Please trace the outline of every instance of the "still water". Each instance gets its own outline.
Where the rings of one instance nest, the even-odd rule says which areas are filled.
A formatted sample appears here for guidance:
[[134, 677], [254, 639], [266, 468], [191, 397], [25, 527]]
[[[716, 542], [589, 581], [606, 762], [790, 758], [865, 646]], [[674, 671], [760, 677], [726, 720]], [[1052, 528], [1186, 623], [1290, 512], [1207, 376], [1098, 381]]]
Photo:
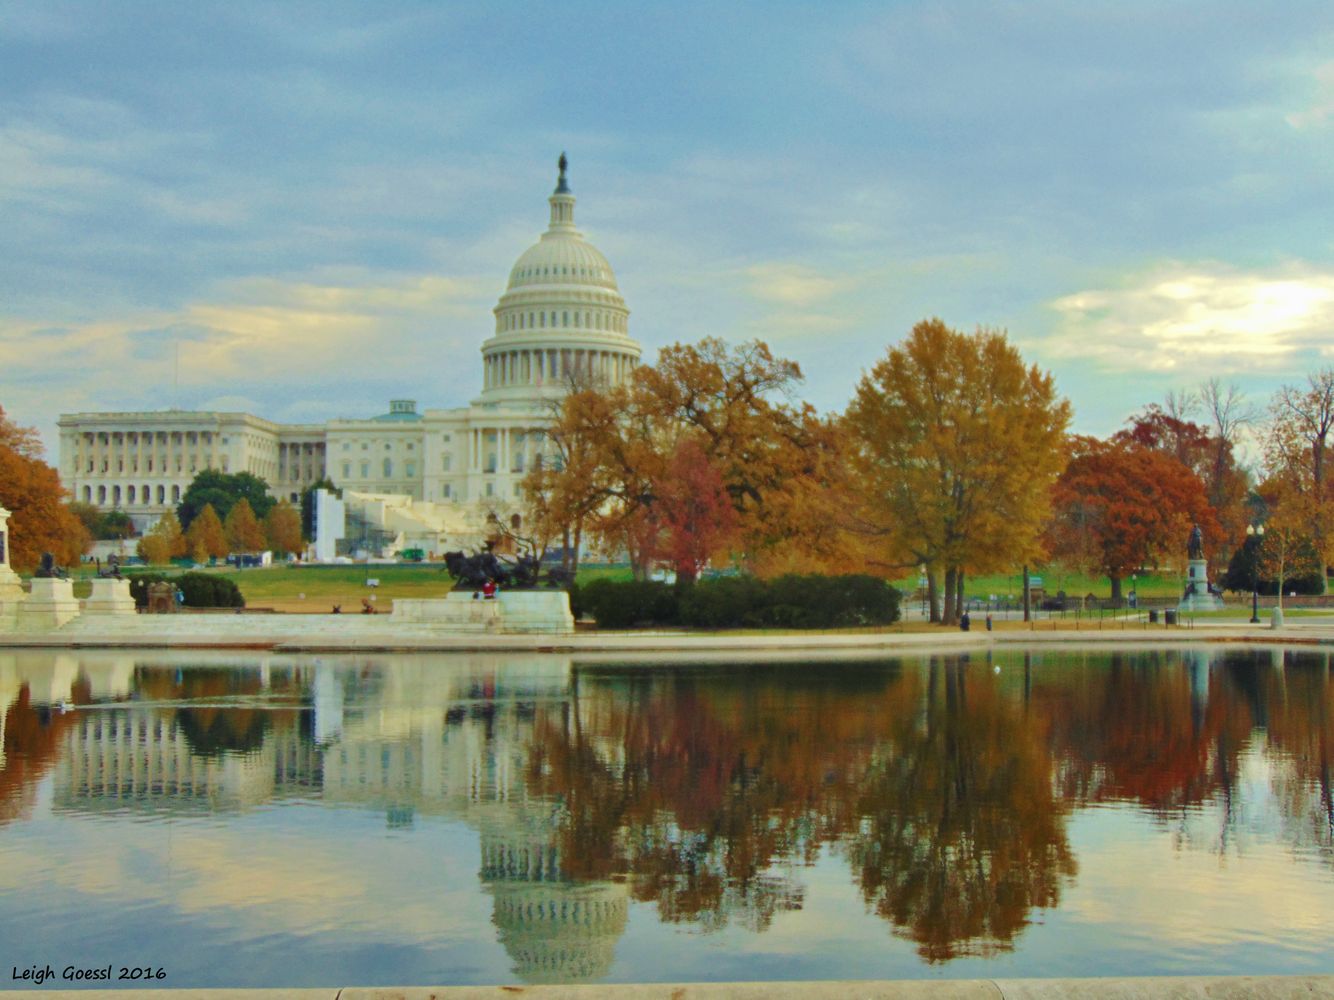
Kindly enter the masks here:
[[0, 990], [27, 967], [151, 968], [165, 987], [1145, 974], [1334, 972], [1334, 702], [1329, 653], [1233, 648], [1020, 652], [832, 662], [668, 664], [575, 661], [558, 655], [298, 656], [0, 652]]

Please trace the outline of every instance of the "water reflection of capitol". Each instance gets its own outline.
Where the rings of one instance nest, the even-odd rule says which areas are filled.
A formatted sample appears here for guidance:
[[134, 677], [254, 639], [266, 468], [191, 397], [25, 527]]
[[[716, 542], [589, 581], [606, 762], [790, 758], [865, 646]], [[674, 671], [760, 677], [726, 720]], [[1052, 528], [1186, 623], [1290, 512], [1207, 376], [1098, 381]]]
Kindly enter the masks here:
[[[559, 711], [570, 702], [569, 659], [558, 657], [452, 656], [449, 663], [297, 662], [277, 657], [232, 662], [212, 657], [197, 667], [160, 666], [135, 657], [0, 654], [0, 726], [25, 685], [30, 704], [55, 713], [63, 702], [92, 701], [67, 715], [54, 775], [54, 809], [74, 813], [169, 811], [188, 813], [249, 809], [284, 800], [307, 798], [383, 810], [390, 827], [411, 826], [419, 814], [464, 820], [481, 834], [481, 882], [491, 894], [498, 938], [515, 964], [514, 972], [528, 982], [568, 982], [602, 978], [609, 970], [628, 916], [628, 890], [621, 882], [576, 882], [564, 871], [558, 839], [559, 803], [529, 795], [524, 778], [537, 708]], [[220, 681], [225, 690], [211, 690], [204, 678]]]

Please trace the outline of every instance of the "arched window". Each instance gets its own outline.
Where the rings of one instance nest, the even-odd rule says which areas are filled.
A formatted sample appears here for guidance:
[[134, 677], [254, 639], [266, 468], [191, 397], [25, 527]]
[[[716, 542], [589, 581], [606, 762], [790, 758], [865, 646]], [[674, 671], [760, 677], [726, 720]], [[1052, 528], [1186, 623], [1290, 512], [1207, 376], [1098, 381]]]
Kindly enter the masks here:
[[165, 503], [165, 488], [163, 485], [159, 485], [156, 492], [157, 496], [157, 503], [160, 505]]
[[171, 492], [171, 502], [174, 504], [179, 504], [181, 495], [181, 490], [179, 485], [173, 485]]
[[103, 484], [98, 487], [97, 500], [98, 506], [106, 504], [106, 488]]
[[128, 487], [127, 503], [132, 504], [136, 504], [136, 488], [133, 484]]
[[88, 503], [92, 503], [92, 490], [91, 486], [84, 485], [84, 502]]
[[115, 507], [119, 507], [121, 503], [121, 487], [117, 485], [112, 489], [113, 505]]

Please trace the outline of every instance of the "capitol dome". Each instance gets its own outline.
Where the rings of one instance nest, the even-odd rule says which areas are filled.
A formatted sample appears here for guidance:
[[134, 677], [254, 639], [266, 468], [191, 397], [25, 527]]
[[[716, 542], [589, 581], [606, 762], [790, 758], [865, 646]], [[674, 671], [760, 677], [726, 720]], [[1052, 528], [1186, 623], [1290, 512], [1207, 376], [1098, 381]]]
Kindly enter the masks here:
[[628, 311], [609, 262], [574, 226], [574, 199], [566, 177], [567, 161], [562, 153], [557, 187], [549, 199], [551, 224], [541, 238], [518, 258], [510, 273], [507, 287], [494, 310], [496, 321], [494, 335], [483, 344], [484, 386], [479, 403], [538, 404], [561, 394], [572, 384], [586, 382], [613, 384], [626, 380], [640, 358], [640, 347], [628, 334]]

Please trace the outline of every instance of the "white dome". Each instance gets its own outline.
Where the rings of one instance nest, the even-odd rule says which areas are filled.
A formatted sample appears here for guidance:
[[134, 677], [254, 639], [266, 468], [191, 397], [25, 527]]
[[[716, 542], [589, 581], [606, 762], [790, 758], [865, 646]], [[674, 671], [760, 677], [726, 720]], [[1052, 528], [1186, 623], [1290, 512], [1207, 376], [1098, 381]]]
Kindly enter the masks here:
[[610, 265], [604, 256], [577, 232], [550, 231], [538, 242], [522, 254], [510, 273], [507, 291], [541, 285], [567, 285], [594, 286], [616, 292], [618, 288]]
[[496, 319], [494, 335], [483, 344], [484, 384], [480, 402], [538, 403], [564, 391], [569, 375], [582, 371], [610, 382], [624, 381], [638, 363], [641, 348], [628, 334], [629, 311], [619, 291], [613, 270], [605, 257], [574, 228], [574, 198], [565, 179], [566, 161], [562, 154], [557, 187], [550, 198], [550, 226], [540, 239], [520, 256], [510, 272], [509, 281], [494, 310]]

